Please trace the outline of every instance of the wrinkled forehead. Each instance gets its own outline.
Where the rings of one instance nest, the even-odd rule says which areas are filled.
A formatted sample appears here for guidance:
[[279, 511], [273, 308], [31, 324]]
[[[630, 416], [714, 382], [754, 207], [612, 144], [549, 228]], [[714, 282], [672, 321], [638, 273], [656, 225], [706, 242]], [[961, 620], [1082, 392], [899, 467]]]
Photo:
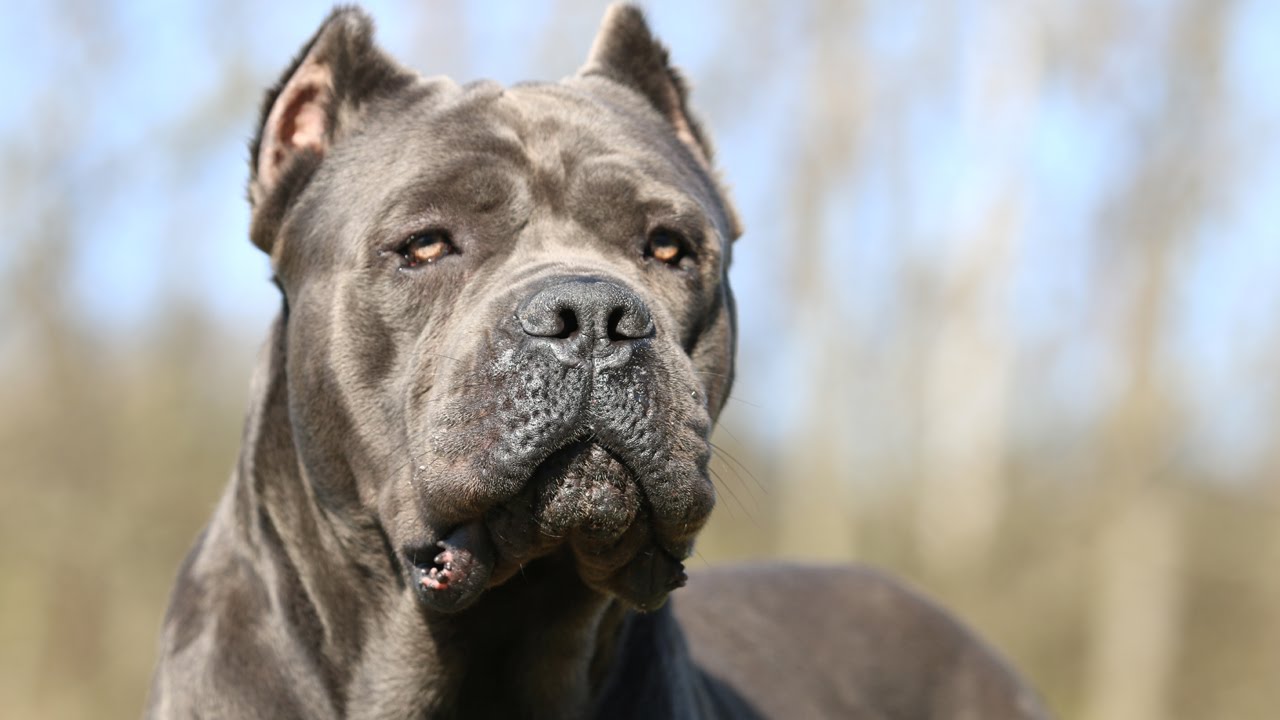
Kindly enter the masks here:
[[[362, 155], [370, 152], [378, 156], [374, 172], [381, 176], [371, 185], [384, 194], [383, 204], [425, 206], [449, 204], [486, 208], [511, 203], [571, 214], [575, 200], [581, 201], [585, 185], [592, 193], [627, 193], [631, 202], [665, 204], [670, 215], [702, 215], [719, 227], [724, 216], [714, 184], [657, 113], [628, 91], [595, 81], [574, 79], [560, 84], [519, 85], [508, 89], [490, 81], [459, 86], [446, 79], [426, 80], [413, 96], [380, 109], [357, 141]], [[368, 172], [367, 156], [356, 165]]]

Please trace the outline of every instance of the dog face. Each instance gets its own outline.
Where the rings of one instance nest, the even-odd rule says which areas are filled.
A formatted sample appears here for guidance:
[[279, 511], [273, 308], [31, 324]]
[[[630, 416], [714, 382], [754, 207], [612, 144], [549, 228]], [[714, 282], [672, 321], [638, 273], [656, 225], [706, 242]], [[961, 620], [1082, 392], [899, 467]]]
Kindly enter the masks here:
[[530, 561], [557, 551], [571, 552], [584, 583], [644, 610], [658, 606], [684, 580], [681, 563], [715, 502], [708, 471], [710, 427], [726, 397], [732, 376], [733, 308], [726, 273], [736, 220], [709, 167], [710, 153], [685, 107], [684, 88], [636, 10], [611, 8], [587, 64], [577, 76], [553, 85], [457, 84], [404, 71], [372, 45], [370, 22], [355, 10], [338, 11], [328, 20], [267, 99], [252, 166], [253, 240], [269, 253], [286, 302], [286, 353], [290, 417], [299, 456], [320, 505], [372, 515], [383, 528], [407, 580], [434, 611], [459, 611]]

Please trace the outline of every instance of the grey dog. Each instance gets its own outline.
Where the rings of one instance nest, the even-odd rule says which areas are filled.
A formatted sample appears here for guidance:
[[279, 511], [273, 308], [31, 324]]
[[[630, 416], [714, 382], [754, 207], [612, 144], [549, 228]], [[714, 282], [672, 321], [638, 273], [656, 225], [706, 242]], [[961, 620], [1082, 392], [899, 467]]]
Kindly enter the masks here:
[[159, 718], [1042, 718], [1035, 696], [995, 654], [943, 611], [873, 569], [764, 566], [709, 570], [688, 581], [683, 564], [714, 503], [708, 438], [733, 376], [735, 321], [727, 270], [739, 223], [716, 177], [706, 136], [688, 109], [685, 86], [635, 7], [611, 7], [583, 69], [557, 84], [459, 84], [406, 70], [373, 45], [371, 22], [355, 8], [336, 9], [267, 96], [251, 157], [251, 238], [269, 257], [283, 301], [255, 376], [241, 454], [226, 493], [181, 569], [166, 620], [147, 714]]

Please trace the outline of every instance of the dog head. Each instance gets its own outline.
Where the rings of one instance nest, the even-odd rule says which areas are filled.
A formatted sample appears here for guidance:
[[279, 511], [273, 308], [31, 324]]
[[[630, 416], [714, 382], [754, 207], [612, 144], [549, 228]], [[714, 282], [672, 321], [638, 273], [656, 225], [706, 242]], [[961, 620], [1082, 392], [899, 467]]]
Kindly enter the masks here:
[[339, 512], [372, 514], [385, 532], [407, 579], [431, 610], [459, 611], [529, 562], [554, 552], [571, 552], [584, 583], [642, 609], [656, 608], [683, 579], [682, 562], [715, 502], [708, 470], [710, 428], [728, 393], [733, 370], [733, 305], [726, 274], [737, 221], [712, 171], [710, 147], [686, 106], [685, 87], [636, 9], [611, 7], [583, 69], [557, 84], [458, 84], [405, 70], [373, 45], [371, 22], [356, 9], [336, 10], [267, 97], [251, 159], [252, 240], [268, 254], [285, 299], [284, 329], [289, 413], [298, 455], [318, 502]]

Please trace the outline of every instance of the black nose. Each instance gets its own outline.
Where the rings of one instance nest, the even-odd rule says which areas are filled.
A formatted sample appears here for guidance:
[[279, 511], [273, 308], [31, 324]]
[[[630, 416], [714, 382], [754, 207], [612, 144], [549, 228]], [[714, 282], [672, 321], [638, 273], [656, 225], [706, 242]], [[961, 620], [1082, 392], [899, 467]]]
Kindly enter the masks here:
[[563, 364], [575, 366], [594, 354], [598, 364], [617, 365], [629, 359], [634, 341], [654, 336], [655, 330], [651, 314], [643, 301], [634, 293], [616, 282], [590, 277], [576, 277], [551, 283], [529, 296], [518, 308], [516, 316], [524, 332], [549, 348]]

